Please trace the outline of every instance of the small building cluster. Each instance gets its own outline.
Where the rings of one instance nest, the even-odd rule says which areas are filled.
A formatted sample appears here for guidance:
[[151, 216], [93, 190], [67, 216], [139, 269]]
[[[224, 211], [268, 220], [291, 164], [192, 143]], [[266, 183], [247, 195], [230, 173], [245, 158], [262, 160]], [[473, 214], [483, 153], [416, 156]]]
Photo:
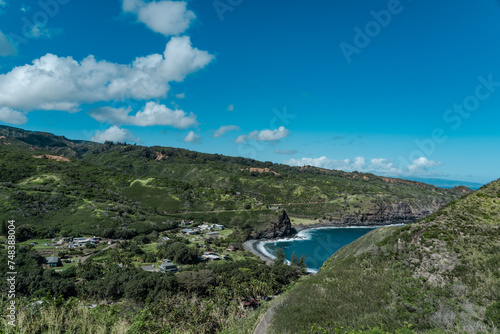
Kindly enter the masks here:
[[[204, 232], [208, 235], [207, 236], [212, 238], [214, 237], [218, 237], [220, 234], [217, 232], [213, 232], [216, 230], [223, 230], [225, 226], [218, 224], [206, 224], [206, 223], [194, 228], [186, 228], [181, 230], [180, 232], [185, 235], [197, 235], [203, 232]], [[181, 221], [181, 226], [186, 226], [185, 221]], [[190, 225], [195, 222], [190, 222], [189, 225]]]
[[[73, 248], [84, 247], [88, 244], [94, 245], [100, 242], [100, 238], [95, 236], [93, 237], [86, 237], [72, 238], [72, 241], [70, 241], [67, 247], [69, 248]], [[67, 238], [65, 239], [69, 239], [71, 238]]]
[[205, 224], [207, 223], [200, 225], [199, 224], [198, 228], [203, 231], [207, 231], [222, 230], [224, 229], [224, 226], [219, 224]]

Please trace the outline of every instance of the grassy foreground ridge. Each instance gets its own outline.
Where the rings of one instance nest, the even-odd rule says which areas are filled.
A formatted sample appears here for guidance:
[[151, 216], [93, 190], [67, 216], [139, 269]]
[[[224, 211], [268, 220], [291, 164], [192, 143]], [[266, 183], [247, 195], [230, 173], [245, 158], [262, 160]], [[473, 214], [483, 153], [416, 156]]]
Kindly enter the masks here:
[[449, 333], [496, 333], [500, 325], [500, 180], [483, 187], [476, 192], [449, 204], [442, 209], [417, 223], [401, 227], [388, 227], [375, 230], [335, 253], [323, 266], [319, 273], [297, 285], [287, 295], [273, 318], [272, 333], [341, 333], [379, 327], [374, 333], [401, 331], [416, 332]]

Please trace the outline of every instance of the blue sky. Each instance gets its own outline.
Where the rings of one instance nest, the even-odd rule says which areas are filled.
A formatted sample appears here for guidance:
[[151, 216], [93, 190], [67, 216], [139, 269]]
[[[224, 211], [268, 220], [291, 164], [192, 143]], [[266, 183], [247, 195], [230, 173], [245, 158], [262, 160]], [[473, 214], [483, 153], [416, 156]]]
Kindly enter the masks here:
[[272, 0], [161, 1], [131, 0], [58, 0], [24, 1], [0, 0], [0, 124], [59, 134], [69, 138], [102, 141], [107, 139], [175, 147], [297, 165], [308, 165], [351, 171], [355, 170], [390, 176], [447, 178], [481, 182], [497, 179], [500, 165], [500, 2], [496, 0], [472, 1], [389, 0], [282, 1]]

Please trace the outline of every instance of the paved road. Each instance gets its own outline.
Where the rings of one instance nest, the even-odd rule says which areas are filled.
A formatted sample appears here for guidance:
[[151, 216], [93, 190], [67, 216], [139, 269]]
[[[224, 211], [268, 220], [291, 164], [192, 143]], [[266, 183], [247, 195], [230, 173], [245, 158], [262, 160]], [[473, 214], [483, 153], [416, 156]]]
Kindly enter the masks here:
[[144, 266], [140, 268], [142, 269], [142, 270], [150, 272], [158, 272], [160, 271], [159, 268], [154, 267], [150, 266]]

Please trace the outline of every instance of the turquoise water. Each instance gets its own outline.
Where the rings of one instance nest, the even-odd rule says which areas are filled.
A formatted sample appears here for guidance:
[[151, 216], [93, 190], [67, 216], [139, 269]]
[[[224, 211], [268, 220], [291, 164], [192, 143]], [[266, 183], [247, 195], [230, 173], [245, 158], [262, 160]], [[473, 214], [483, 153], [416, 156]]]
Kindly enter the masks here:
[[308, 270], [313, 271], [317, 271], [329, 257], [342, 247], [354, 241], [375, 228], [319, 228], [301, 231], [297, 234], [296, 238], [287, 240], [285, 239], [277, 241], [261, 243], [260, 247], [261, 251], [274, 256], [275, 250], [279, 247], [283, 248], [286, 256], [286, 259], [290, 261], [292, 256], [293, 252], [299, 257], [304, 254]]

